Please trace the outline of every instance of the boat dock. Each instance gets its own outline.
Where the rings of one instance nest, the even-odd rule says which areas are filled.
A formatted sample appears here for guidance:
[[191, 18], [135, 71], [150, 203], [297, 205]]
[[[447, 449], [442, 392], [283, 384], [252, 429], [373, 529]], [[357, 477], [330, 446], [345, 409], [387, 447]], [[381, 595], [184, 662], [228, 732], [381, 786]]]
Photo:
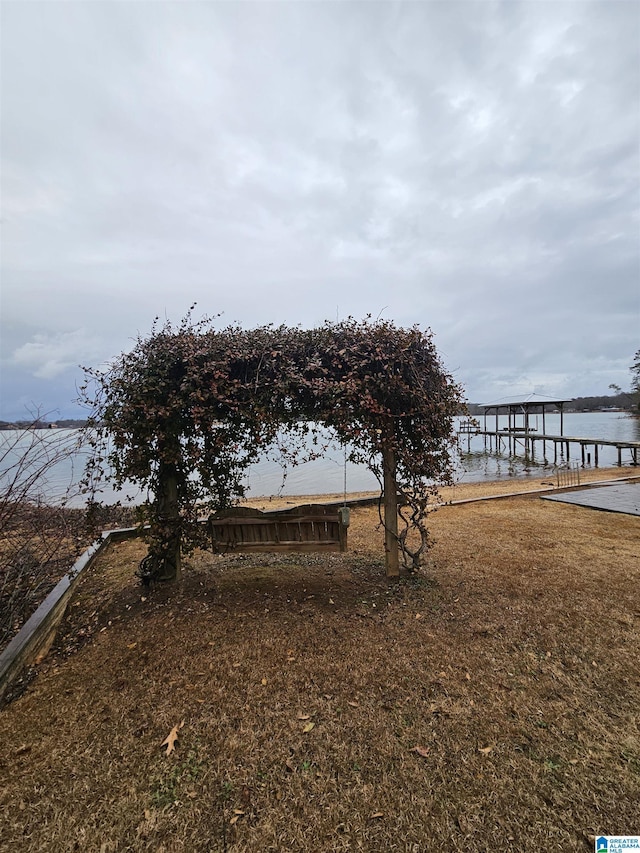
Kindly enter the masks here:
[[[564, 435], [564, 405], [571, 401], [546, 398], [533, 394], [525, 400], [505, 401], [484, 405], [484, 424], [473, 418], [461, 422], [457, 435], [460, 448], [463, 436], [467, 436], [467, 449], [470, 450], [471, 436], [483, 436], [486, 450], [497, 453], [506, 451], [513, 456], [522, 451], [525, 457], [534, 462], [537, 451], [542, 451], [542, 458], [547, 461], [547, 444], [553, 445], [553, 461], [556, 466], [560, 456], [564, 464], [570, 463], [572, 445], [576, 455], [579, 451], [582, 466], [593, 464], [599, 466], [599, 447], [613, 447], [617, 449], [617, 465], [623, 466], [623, 454], [629, 453], [629, 462], [636, 467], [639, 461], [640, 441], [615, 440]], [[560, 414], [560, 435], [546, 434], [545, 415], [550, 410]], [[530, 424], [533, 413], [540, 413], [542, 417], [542, 432], [538, 433], [537, 428]], [[500, 415], [507, 418], [507, 428], [500, 428], [499, 420]], [[491, 429], [488, 424], [495, 416], [495, 428]]]
[[[472, 435], [483, 436], [486, 450], [498, 452], [505, 451], [516, 456], [520, 447], [525, 455], [535, 460], [536, 450], [542, 451], [542, 457], [547, 459], [547, 443], [553, 444], [553, 462], [557, 465], [559, 455], [568, 463], [571, 457], [571, 448], [573, 444], [575, 452], [580, 454], [582, 465], [591, 464], [591, 452], [593, 452], [593, 463], [596, 468], [599, 464], [599, 448], [604, 446], [617, 448], [617, 465], [623, 466], [623, 451], [629, 451], [629, 461], [636, 467], [639, 461], [640, 442], [608, 440], [596, 438], [550, 435], [517, 429], [505, 430], [487, 430], [466, 428], [458, 432], [459, 442], [463, 435], [468, 436], [468, 441]], [[542, 442], [542, 448], [536, 447], [538, 442]]]

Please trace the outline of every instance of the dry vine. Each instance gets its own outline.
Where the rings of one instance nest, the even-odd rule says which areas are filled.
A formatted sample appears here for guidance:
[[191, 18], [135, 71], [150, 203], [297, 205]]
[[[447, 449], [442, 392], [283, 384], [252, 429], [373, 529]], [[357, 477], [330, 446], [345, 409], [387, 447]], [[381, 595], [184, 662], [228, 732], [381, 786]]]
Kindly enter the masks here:
[[[116, 488], [134, 481], [158, 497], [147, 502], [154, 559], [170, 576], [179, 570], [179, 556], [171, 557], [168, 550], [199, 544], [201, 532], [196, 520], [205, 508], [224, 509], [243, 495], [243, 476], [248, 466], [269, 450], [280, 454], [296, 465], [305, 455], [309, 443], [322, 453], [321, 426], [328, 427], [348, 449], [348, 459], [366, 464], [380, 477], [383, 442], [394, 451], [396, 483], [408, 508], [401, 512], [404, 528], [397, 538], [408, 570], [417, 568], [429, 543], [425, 512], [436, 483], [450, 480], [452, 420], [460, 404], [460, 389], [442, 367], [430, 333], [416, 328], [402, 329], [389, 322], [346, 321], [309, 330], [270, 326], [249, 330], [233, 327], [216, 330], [209, 321], [194, 325], [188, 316], [176, 330], [169, 323], [138, 342], [132, 352], [121, 355], [106, 372], [89, 370], [83, 393], [92, 409], [95, 453], [87, 472], [88, 481], [99, 483], [109, 465]], [[419, 546], [410, 548], [409, 533], [417, 531]], [[166, 493], [170, 481], [175, 494]]]

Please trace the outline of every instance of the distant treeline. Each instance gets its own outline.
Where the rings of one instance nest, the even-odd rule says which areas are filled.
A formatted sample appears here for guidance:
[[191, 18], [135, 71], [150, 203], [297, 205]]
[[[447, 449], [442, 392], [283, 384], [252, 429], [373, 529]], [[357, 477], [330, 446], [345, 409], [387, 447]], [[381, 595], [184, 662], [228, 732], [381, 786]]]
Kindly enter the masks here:
[[[622, 392], [614, 395], [605, 395], [573, 398], [570, 402], [565, 404], [564, 409], [565, 412], [588, 412], [612, 409], [619, 409], [633, 411], [637, 411], [637, 401], [633, 398], [637, 395]], [[467, 406], [469, 415], [480, 415], [485, 412], [480, 403], [468, 403]], [[531, 410], [534, 414], [536, 410], [532, 408]]]
[[86, 426], [86, 420], [76, 419], [62, 419], [51, 422], [41, 420], [31, 421], [20, 421], [12, 422], [0, 421], [0, 430], [40, 429], [53, 429], [58, 428], [62, 429], [79, 428]]
[[572, 400], [564, 409], [568, 411], [594, 411], [611, 408], [615, 408], [627, 410], [637, 410], [637, 401], [633, 398], [637, 395], [623, 392], [615, 395], [590, 397], [579, 397]]
[[[574, 398], [564, 406], [564, 412], [586, 412], [610, 409], [620, 409], [638, 412], [638, 402], [634, 399], [637, 395], [632, 392], [628, 393], [623, 392], [615, 395], [606, 395]], [[61, 419], [53, 422], [43, 421], [18, 421], [14, 422], [0, 421], [0, 430], [32, 429], [79, 428], [86, 426], [86, 420], [78, 419]], [[474, 416], [483, 414], [484, 410], [479, 403], [467, 403], [467, 412], [460, 412], [461, 415], [468, 414]], [[536, 410], [532, 408], [530, 412], [535, 413]]]

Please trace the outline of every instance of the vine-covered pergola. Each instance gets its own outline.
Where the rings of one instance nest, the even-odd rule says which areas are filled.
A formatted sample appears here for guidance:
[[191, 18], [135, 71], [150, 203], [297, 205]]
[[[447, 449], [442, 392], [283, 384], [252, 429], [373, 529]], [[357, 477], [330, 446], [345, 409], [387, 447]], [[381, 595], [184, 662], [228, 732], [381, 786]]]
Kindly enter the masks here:
[[267, 326], [248, 330], [233, 326], [217, 330], [210, 321], [193, 324], [189, 316], [177, 328], [165, 323], [112, 362], [107, 371], [88, 370], [83, 395], [92, 407], [93, 455], [87, 467], [87, 483], [95, 489], [108, 470], [116, 489], [130, 481], [149, 490], [144, 510], [150, 527], [149, 555], [156, 577], [169, 580], [180, 576], [180, 552], [202, 543], [201, 513], [227, 508], [244, 495], [243, 476], [248, 466], [273, 449], [295, 464], [321, 451], [326, 427], [348, 448], [348, 459], [369, 465], [382, 486], [387, 575], [399, 575], [399, 552], [408, 570], [417, 569], [429, 544], [426, 517], [428, 505], [439, 483], [450, 481], [453, 419], [461, 403], [461, 390], [443, 368], [429, 331], [396, 327], [391, 321], [348, 320], [311, 329]]

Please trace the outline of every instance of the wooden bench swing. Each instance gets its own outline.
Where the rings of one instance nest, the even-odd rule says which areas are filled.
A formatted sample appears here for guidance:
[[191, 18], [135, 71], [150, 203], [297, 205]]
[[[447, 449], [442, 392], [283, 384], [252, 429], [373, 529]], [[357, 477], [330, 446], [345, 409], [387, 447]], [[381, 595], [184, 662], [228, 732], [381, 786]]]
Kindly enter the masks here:
[[211, 516], [208, 522], [213, 551], [217, 554], [239, 551], [252, 552], [292, 552], [347, 551], [347, 529], [349, 525], [349, 508], [333, 505], [309, 504], [288, 509], [265, 512], [250, 507], [234, 507]]

